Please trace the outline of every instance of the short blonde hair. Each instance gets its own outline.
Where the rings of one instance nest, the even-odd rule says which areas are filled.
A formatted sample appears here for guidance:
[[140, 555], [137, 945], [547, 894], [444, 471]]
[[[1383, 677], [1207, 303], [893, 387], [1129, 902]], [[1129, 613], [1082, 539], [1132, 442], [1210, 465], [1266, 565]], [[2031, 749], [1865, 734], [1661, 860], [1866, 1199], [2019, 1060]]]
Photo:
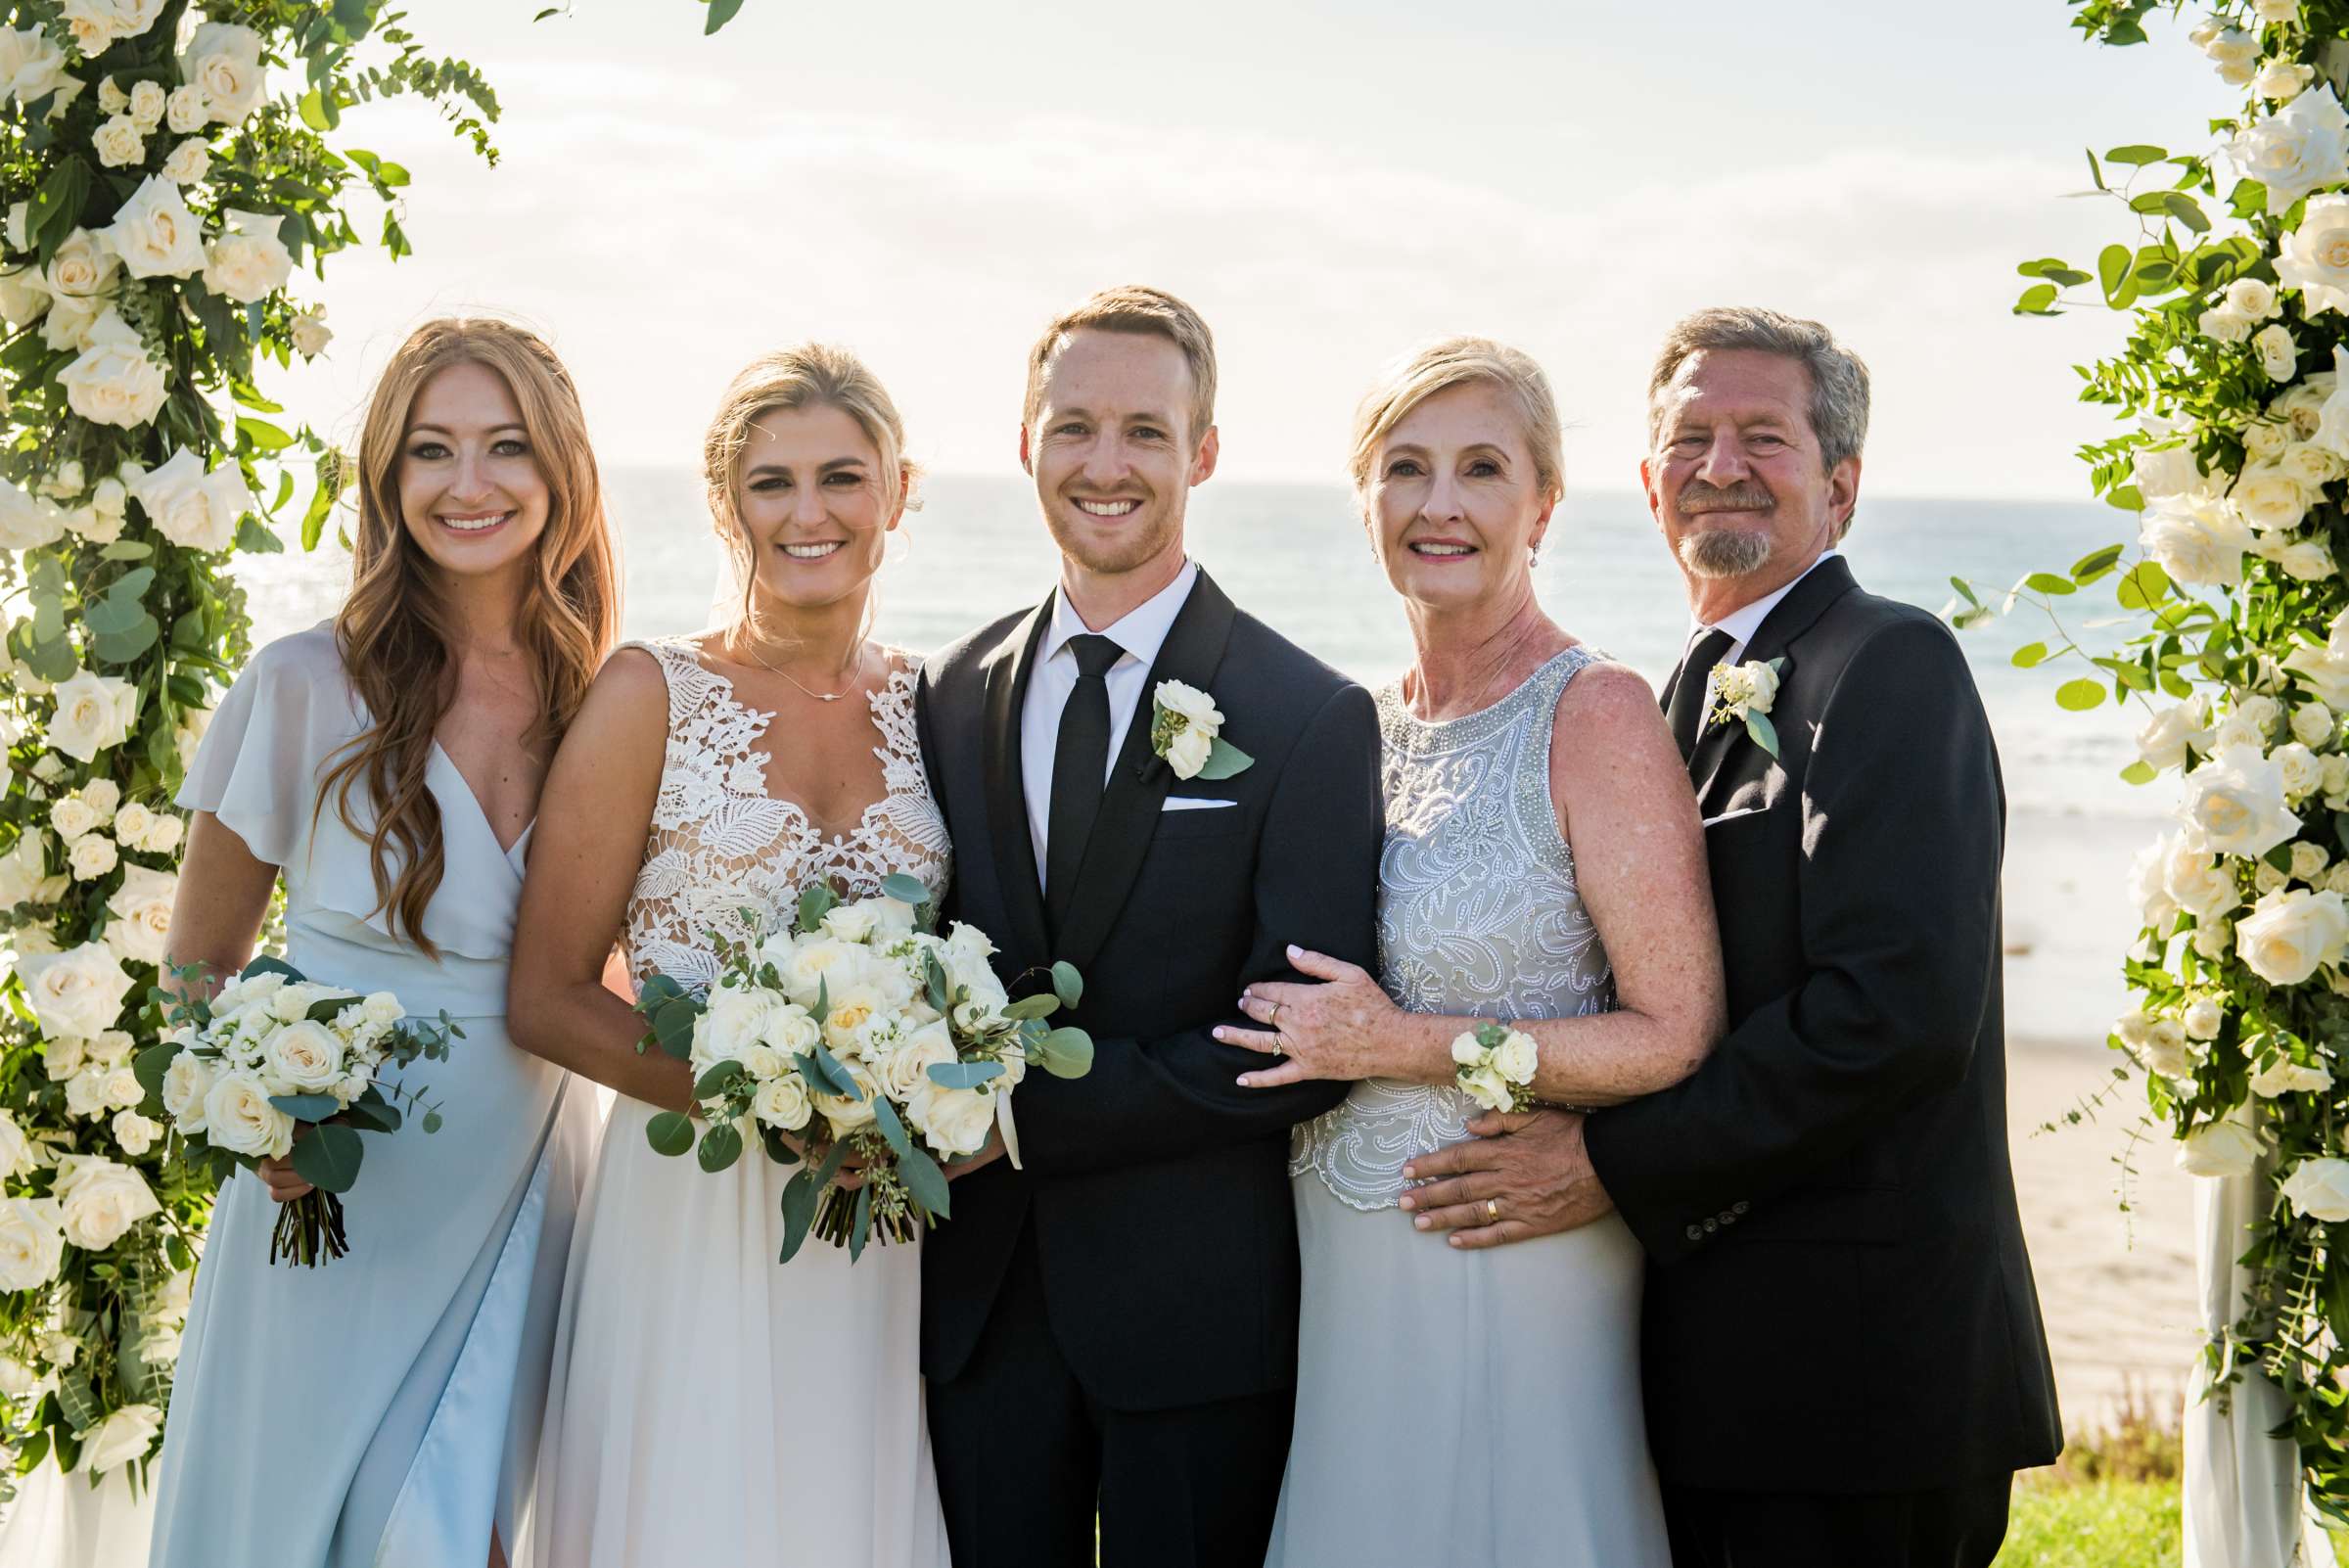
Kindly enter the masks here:
[[853, 419], [878, 452], [884, 515], [894, 515], [901, 504], [916, 507], [919, 467], [904, 455], [904, 430], [893, 400], [874, 373], [851, 349], [813, 342], [760, 356], [739, 372], [728, 386], [705, 435], [703, 474], [714, 529], [730, 551], [744, 593], [744, 614], [747, 619], [755, 580], [755, 561], [738, 503], [736, 466], [754, 424], [766, 413], [821, 406], [836, 408]]
[[1500, 388], [1517, 407], [1541, 492], [1552, 503], [1564, 498], [1564, 473], [1561, 425], [1548, 380], [1536, 362], [1522, 351], [1482, 337], [1460, 336], [1432, 343], [1391, 363], [1359, 405], [1355, 419], [1350, 473], [1358, 497], [1367, 500], [1377, 447], [1406, 416], [1431, 396], [1460, 386], [1482, 383]]
[[1195, 448], [1213, 425], [1218, 373], [1212, 336], [1200, 314], [1183, 300], [1159, 289], [1128, 285], [1100, 291], [1052, 321], [1030, 350], [1022, 426], [1032, 431], [1040, 407], [1044, 375], [1052, 359], [1074, 332], [1084, 329], [1162, 337], [1174, 344], [1182, 354], [1193, 385], [1190, 440]]

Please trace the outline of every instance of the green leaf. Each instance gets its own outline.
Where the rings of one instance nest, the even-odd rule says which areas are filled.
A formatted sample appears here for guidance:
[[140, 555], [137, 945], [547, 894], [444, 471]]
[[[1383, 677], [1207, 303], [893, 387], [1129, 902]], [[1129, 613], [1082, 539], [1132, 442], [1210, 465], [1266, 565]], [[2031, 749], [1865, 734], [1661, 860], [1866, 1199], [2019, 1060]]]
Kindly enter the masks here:
[[656, 1153], [671, 1157], [683, 1155], [693, 1144], [694, 1132], [692, 1119], [683, 1113], [672, 1111], [663, 1111], [650, 1118], [646, 1125], [647, 1141]]
[[2145, 560], [2121, 576], [2116, 587], [2116, 599], [2122, 608], [2134, 611], [2144, 611], [2157, 607], [2170, 592], [2171, 584], [2167, 573], [2155, 562]]
[[2229, 207], [2231, 215], [2241, 220], [2248, 221], [2266, 214], [2268, 208], [2268, 192], [2263, 182], [2245, 179], [2238, 182], [2230, 194]]
[[922, 952], [925, 998], [934, 1009], [943, 1014], [947, 1012], [953, 999], [954, 988], [944, 967], [934, 950], [924, 948]]
[[2091, 169], [2092, 179], [2096, 190], [2105, 191], [2109, 189], [2103, 177], [2101, 168], [2095, 154], [2093, 150], [2085, 152]]
[[709, 8], [705, 23], [705, 36], [714, 34], [724, 26], [739, 13], [744, 0], [709, 0]]
[[705, 1100], [718, 1098], [748, 1074], [743, 1062], [732, 1059], [725, 1059], [713, 1064], [696, 1082], [693, 1091], [694, 1099]]
[[2182, 192], [2173, 190], [2164, 194], [2164, 207], [2168, 214], [2189, 230], [2198, 234], [2209, 232], [2210, 224], [2197, 202]]
[[2121, 294], [2134, 261], [2134, 253], [2126, 246], [2115, 244], [2107, 247], [2100, 253], [2098, 260], [2098, 278], [2100, 287], [2109, 303], [2117, 306], [2124, 302]]
[[894, 873], [883, 878], [879, 888], [886, 897], [917, 907], [930, 899], [929, 888], [917, 878], [905, 873]]
[[698, 1150], [698, 1161], [703, 1172], [714, 1174], [731, 1167], [743, 1152], [744, 1140], [739, 1129], [730, 1122], [711, 1127], [703, 1135]]
[[1082, 1078], [1089, 1072], [1094, 1054], [1093, 1040], [1085, 1031], [1070, 1027], [1051, 1030], [1037, 1042], [1038, 1065], [1054, 1077], [1065, 1079]]
[[396, 1131], [402, 1123], [401, 1113], [381, 1095], [380, 1091], [373, 1084], [345, 1110], [345, 1116], [361, 1130], [387, 1133]]
[[781, 1196], [780, 1208], [785, 1223], [785, 1232], [778, 1260], [778, 1264], [787, 1264], [802, 1246], [811, 1225], [822, 1191], [822, 1185], [809, 1170], [802, 1169], [789, 1179]]
[[2058, 289], [2054, 284], [2042, 282], [2024, 291], [2012, 308], [2012, 314], [2056, 314], [2051, 308], [2058, 297]]
[[321, 1123], [341, 1112], [341, 1103], [332, 1094], [317, 1093], [311, 1094], [277, 1095], [269, 1096], [269, 1103], [275, 1108], [300, 1122]]
[[1060, 1005], [1057, 995], [1046, 992], [1038, 992], [1011, 1002], [1001, 1009], [1003, 1016], [1016, 1020], [1041, 1019], [1058, 1010]]
[[2032, 669], [2045, 662], [2050, 656], [2050, 649], [2045, 642], [2033, 642], [2016, 649], [2009, 662], [2017, 669]]
[[1979, 606], [1981, 602], [1976, 592], [1965, 579], [1953, 576], [1948, 579], [1955, 590], [1971, 605]]
[[1253, 765], [1254, 758], [1219, 736], [1214, 742], [1209, 759], [1194, 777], [1211, 781], [1220, 781], [1232, 777]]
[[2120, 770], [2119, 776], [2125, 781], [2133, 785], [2143, 785], [2151, 782], [2158, 776], [2156, 770], [2141, 758]]
[[798, 903], [797, 930], [802, 933], [813, 932], [820, 927], [824, 918], [838, 903], [838, 899], [829, 886], [819, 882], [811, 885], [803, 892]]
[[2091, 584], [2113, 572], [2125, 548], [2123, 544], [2116, 543], [2085, 555], [2071, 567], [2070, 574], [2073, 581], [2082, 587]]
[[2103, 684], [2097, 680], [2082, 677], [2067, 682], [2056, 689], [2055, 699], [2059, 706], [2069, 711], [2084, 712], [2097, 708], [2105, 701], [2106, 693]]
[[974, 1061], [933, 1064], [926, 1071], [928, 1079], [942, 1087], [952, 1089], [973, 1089], [985, 1083], [1003, 1076], [1006, 1070], [999, 1061]]
[[279, 553], [284, 547], [281, 540], [255, 517], [249, 515], [240, 520], [235, 546], [237, 550], [247, 553]]
[[1750, 738], [1775, 761], [1779, 755], [1779, 743], [1774, 727], [1766, 715], [1749, 711], [1745, 716], [1745, 727]]
[[133, 1072], [147, 1096], [141, 1107], [142, 1114], [153, 1116], [161, 1112], [162, 1083], [171, 1061], [184, 1047], [175, 1041], [163, 1041], [142, 1049], [133, 1060]]
[[852, 1263], [857, 1261], [869, 1240], [873, 1195], [871, 1186], [867, 1184], [858, 1188], [853, 1202], [852, 1229], [848, 1241], [848, 1249]]
[[346, 1126], [328, 1124], [313, 1127], [307, 1135], [295, 1143], [291, 1162], [297, 1175], [323, 1192], [338, 1194], [348, 1191], [355, 1184], [364, 1157], [364, 1143], [357, 1131]]
[[937, 1162], [925, 1148], [915, 1145], [899, 1156], [899, 1175], [912, 1198], [930, 1217], [950, 1219], [950, 1191], [948, 1181]]
[[1053, 962], [1050, 973], [1054, 994], [1063, 1006], [1074, 1009], [1080, 1005], [1083, 992], [1083, 983], [1081, 975], [1074, 965], [1062, 960]]
[[2077, 591], [2074, 582], [2067, 576], [2045, 572], [2034, 572], [2024, 578], [2025, 585], [2039, 592], [2056, 596], [2069, 595]]
[[886, 1095], [874, 1095], [872, 1102], [875, 1118], [875, 1126], [894, 1154], [902, 1162], [912, 1149], [913, 1145], [902, 1121]]
[[2109, 150], [2104, 156], [2104, 161], [2141, 166], [2162, 161], [2170, 156], [2165, 149], [2143, 144], [2131, 144]]
[[690, 996], [679, 996], [662, 1005], [653, 1020], [653, 1033], [663, 1051], [678, 1060], [686, 1060], [690, 1055], [694, 1029], [702, 1014], [703, 1007]]
[[113, 561], [143, 559], [153, 554], [153, 546], [147, 542], [135, 540], [118, 540], [106, 546], [100, 553], [101, 559]]

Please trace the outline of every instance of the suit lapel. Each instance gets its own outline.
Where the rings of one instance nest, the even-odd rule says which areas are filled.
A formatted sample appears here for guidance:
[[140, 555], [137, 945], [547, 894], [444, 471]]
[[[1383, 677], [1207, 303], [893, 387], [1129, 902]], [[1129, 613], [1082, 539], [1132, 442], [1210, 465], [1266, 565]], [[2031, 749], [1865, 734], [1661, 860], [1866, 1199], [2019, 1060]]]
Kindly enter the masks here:
[[[1781, 692], [1786, 689], [1797, 664], [1790, 652], [1793, 643], [1822, 616], [1828, 607], [1857, 586], [1846, 561], [1839, 555], [1817, 565], [1767, 616], [1750, 640], [1738, 663], [1766, 663], [1773, 659], [1785, 660], [1779, 670]], [[1688, 768], [1700, 802], [1708, 801], [1722, 770], [1739, 743], [1750, 744], [1742, 724], [1728, 723], [1703, 726]]]
[[1202, 570], [1174, 621], [1144, 684], [1106, 787], [1052, 956], [1083, 969], [1098, 953], [1124, 904], [1156, 831], [1158, 816], [1173, 780], [1172, 771], [1150, 747], [1153, 693], [1160, 680], [1175, 679], [1210, 693], [1227, 644], [1236, 612], [1231, 602]]
[[1007, 935], [1019, 972], [1044, 961], [1049, 950], [1043, 904], [1027, 811], [1021, 739], [1023, 706], [1037, 651], [1056, 598], [1050, 595], [1016, 625], [986, 659], [985, 712], [983, 717], [983, 761], [987, 815], [995, 868], [1013, 929]]

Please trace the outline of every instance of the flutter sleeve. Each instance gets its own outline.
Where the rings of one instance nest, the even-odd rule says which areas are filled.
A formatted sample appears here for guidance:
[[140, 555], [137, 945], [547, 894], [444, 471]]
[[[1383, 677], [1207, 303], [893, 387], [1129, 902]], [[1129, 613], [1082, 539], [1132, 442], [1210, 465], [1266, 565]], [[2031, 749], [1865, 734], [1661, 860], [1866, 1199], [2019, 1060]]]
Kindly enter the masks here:
[[281, 866], [290, 862], [309, 832], [320, 768], [330, 752], [354, 732], [349, 722], [350, 698], [331, 629], [323, 626], [269, 643], [253, 658], [216, 710], [175, 801], [183, 808], [208, 811], [242, 840], [256, 858]]

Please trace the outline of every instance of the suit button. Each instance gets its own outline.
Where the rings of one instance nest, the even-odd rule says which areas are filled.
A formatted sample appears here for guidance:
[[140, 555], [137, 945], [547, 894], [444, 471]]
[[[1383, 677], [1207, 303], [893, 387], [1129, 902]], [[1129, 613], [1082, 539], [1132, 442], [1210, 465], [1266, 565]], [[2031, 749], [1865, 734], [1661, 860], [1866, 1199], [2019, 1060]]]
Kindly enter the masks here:
[[1711, 1232], [1717, 1231], [1719, 1224], [1718, 1219], [1708, 1218], [1703, 1222], [1704, 1231]]
[[1750, 1204], [1744, 1200], [1738, 1200], [1730, 1207], [1733, 1214], [1741, 1216], [1749, 1212]]
[[1726, 1212], [1719, 1217], [1720, 1223], [1725, 1226], [1734, 1224], [1736, 1216], [1732, 1213]]
[[1705, 1232], [1703, 1227], [1692, 1222], [1686, 1228], [1686, 1235], [1688, 1240], [1695, 1241], [1702, 1240]]

